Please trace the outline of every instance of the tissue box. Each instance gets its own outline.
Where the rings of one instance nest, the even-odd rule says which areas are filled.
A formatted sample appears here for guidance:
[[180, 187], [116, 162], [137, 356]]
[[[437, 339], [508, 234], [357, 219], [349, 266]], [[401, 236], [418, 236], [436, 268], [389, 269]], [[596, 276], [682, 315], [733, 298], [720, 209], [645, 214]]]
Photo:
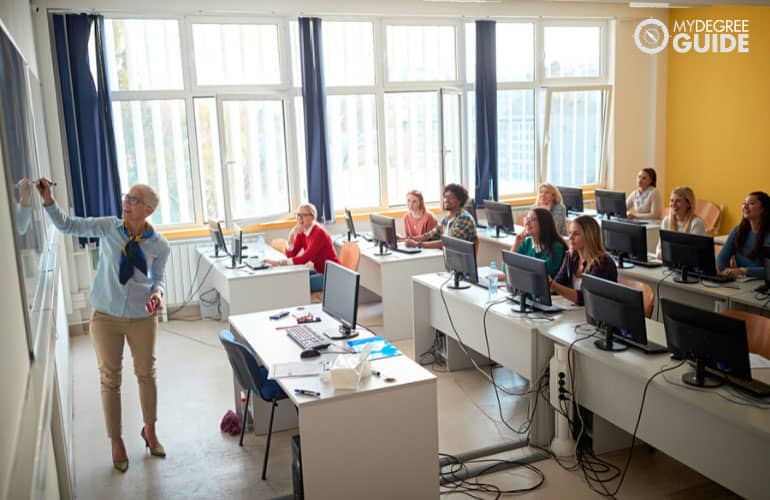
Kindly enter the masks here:
[[335, 360], [331, 368], [330, 373], [331, 381], [335, 389], [355, 390], [358, 386], [360, 379], [365, 376], [370, 372], [370, 366], [368, 361], [360, 362], [358, 355], [340, 355]]

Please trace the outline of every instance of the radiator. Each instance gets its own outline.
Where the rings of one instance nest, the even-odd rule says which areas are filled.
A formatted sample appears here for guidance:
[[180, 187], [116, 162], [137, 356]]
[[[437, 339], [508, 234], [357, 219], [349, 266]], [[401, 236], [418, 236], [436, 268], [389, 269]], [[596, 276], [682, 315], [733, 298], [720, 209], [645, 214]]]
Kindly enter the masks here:
[[192, 304], [199, 302], [199, 295], [205, 289], [196, 290], [194, 279], [197, 265], [198, 269], [198, 278], [202, 277], [206, 272], [208, 266], [205, 260], [199, 259], [200, 254], [195, 250], [199, 247], [211, 247], [211, 240], [207, 238], [195, 238], [195, 239], [170, 240], [171, 251], [166, 268], [166, 302], [169, 307], [180, 306], [187, 300]]

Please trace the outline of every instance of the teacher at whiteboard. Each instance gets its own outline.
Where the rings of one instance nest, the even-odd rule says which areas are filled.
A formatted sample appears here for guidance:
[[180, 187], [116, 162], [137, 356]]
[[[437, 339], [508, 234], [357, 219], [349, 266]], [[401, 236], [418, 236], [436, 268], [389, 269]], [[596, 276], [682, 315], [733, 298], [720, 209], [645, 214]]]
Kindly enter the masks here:
[[141, 184], [134, 185], [122, 199], [122, 218], [112, 217], [83, 218], [66, 215], [56, 203], [48, 179], [41, 179], [36, 183], [45, 208], [54, 226], [64, 233], [84, 237], [99, 238], [99, 260], [89, 299], [94, 309], [89, 326], [90, 336], [96, 352], [100, 374], [101, 394], [108, 436], [112, 443], [112, 459], [114, 468], [124, 473], [128, 468], [128, 457], [122, 437], [121, 402], [122, 359], [125, 341], [129, 344], [134, 363], [144, 423], [140, 433], [153, 456], [165, 457], [166, 453], [156, 434], [157, 402], [155, 351], [157, 332], [157, 320], [153, 311], [162, 309], [165, 290], [165, 270], [170, 251], [168, 243], [147, 220], [157, 207], [159, 199], [155, 191], [149, 186]]

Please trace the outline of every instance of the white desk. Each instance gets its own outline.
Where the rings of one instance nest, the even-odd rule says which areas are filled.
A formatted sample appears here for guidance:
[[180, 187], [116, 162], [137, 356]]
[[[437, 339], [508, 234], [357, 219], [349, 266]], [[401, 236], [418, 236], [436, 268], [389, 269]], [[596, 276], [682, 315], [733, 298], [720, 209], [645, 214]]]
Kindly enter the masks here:
[[[359, 265], [360, 285], [380, 296], [383, 303], [383, 315], [384, 337], [391, 341], [412, 337], [412, 328], [411, 319], [407, 313], [411, 307], [411, 277], [420, 274], [444, 270], [443, 250], [434, 249], [423, 249], [420, 253], [408, 254], [391, 251], [391, 255], [381, 256], [377, 255], [379, 249], [374, 247], [373, 243], [362, 240], [358, 242], [361, 249], [361, 256]], [[339, 247], [343, 241], [335, 239], [335, 245]]]
[[[501, 233], [501, 237], [497, 238], [490, 235], [495, 233], [484, 228], [477, 228], [477, 234], [479, 241], [479, 246], [477, 254], [477, 260], [478, 266], [489, 266], [490, 262], [494, 260], [498, 268], [501, 269], [502, 256], [501, 254], [502, 250], [510, 250], [513, 245], [515, 240], [515, 236]], [[516, 234], [520, 233], [524, 230], [523, 226], [515, 225], [515, 230]]]
[[756, 314], [767, 315], [770, 310], [770, 295], [760, 294], [752, 290], [764, 282], [757, 280], [746, 283], [748, 290], [734, 295], [730, 297], [730, 309], [746, 311], [751, 312]]
[[[545, 320], [529, 319], [511, 311], [512, 303], [506, 302], [492, 307], [487, 315], [486, 320], [490, 357], [528, 380], [532, 388], [544, 371], [553, 352], [552, 345], [537, 334], [537, 329], [542, 327]], [[450, 276], [444, 272], [415, 276], [412, 281], [413, 293], [414, 350], [416, 358], [431, 348], [437, 329], [447, 336], [447, 367], [451, 370], [472, 366], [456, 342], [458, 338], [452, 327], [443, 302], [440, 289]], [[483, 328], [483, 315], [487, 304], [488, 290], [472, 285], [469, 289], [457, 290], [443, 288], [443, 293], [455, 327], [463, 344], [480, 355], [474, 357], [483, 361], [487, 356], [487, 344]], [[538, 404], [532, 427], [532, 441], [543, 446], [549, 444], [553, 429], [553, 412], [543, 404]], [[557, 322], [571, 316], [584, 317], [583, 308], [555, 315]], [[553, 298], [559, 305], [566, 306], [567, 302]], [[504, 292], [500, 291], [497, 296], [502, 299]]]
[[[372, 367], [382, 372], [382, 377], [369, 377], [362, 380], [358, 391], [335, 391], [331, 384], [322, 382], [318, 377], [279, 378], [278, 382], [298, 409], [305, 498], [311, 499], [350, 499], [439, 498], [439, 481], [436, 377], [404, 355], [372, 361]], [[301, 348], [275, 327], [295, 322], [290, 317], [276, 322], [268, 320], [269, 312], [230, 316], [230, 324], [235, 334], [247, 341], [267, 367], [276, 362], [298, 361]], [[321, 312], [319, 304], [304, 308], [323, 318], [323, 322], [315, 325], [335, 327], [336, 323]], [[321, 398], [294, 395], [295, 388], [321, 391]], [[395, 377], [395, 383], [385, 383], [385, 377]], [[369, 335], [368, 331], [361, 329], [361, 335]]]
[[[770, 476], [766, 471], [770, 458], [770, 410], [762, 410], [729, 402], [710, 391], [696, 391], [681, 387], [681, 374], [693, 369], [685, 366], [664, 375], [678, 386], [667, 382], [660, 375], [650, 384], [638, 433], [639, 438], [724, 486], [747, 498], [767, 498], [770, 487]], [[573, 349], [575, 356], [575, 386], [580, 404], [629, 433], [633, 432], [639, 410], [644, 385], [651, 376], [670, 361], [667, 354], [647, 355], [633, 348], [616, 354], [595, 349], [591, 339], [578, 342]], [[539, 329], [545, 337], [562, 345], [567, 345], [575, 339], [574, 325], [566, 321]], [[647, 334], [651, 340], [666, 345], [663, 324], [647, 320]], [[754, 370], [753, 376], [768, 381], [768, 370]]]
[[[309, 269], [303, 266], [280, 266], [258, 271], [253, 271], [246, 267], [235, 269], [225, 268], [232, 263], [229, 257], [216, 259], [211, 257], [212, 249], [206, 247], [197, 249], [204, 261], [195, 284], [196, 288], [200, 287], [200, 282], [207, 273], [210, 266], [214, 265], [206, 279], [208, 285], [214, 287], [228, 304], [230, 315], [246, 313], [306, 304], [310, 302]], [[268, 245], [265, 251], [266, 258], [280, 259], [286, 257]], [[207, 289], [204, 284], [200, 291]]]

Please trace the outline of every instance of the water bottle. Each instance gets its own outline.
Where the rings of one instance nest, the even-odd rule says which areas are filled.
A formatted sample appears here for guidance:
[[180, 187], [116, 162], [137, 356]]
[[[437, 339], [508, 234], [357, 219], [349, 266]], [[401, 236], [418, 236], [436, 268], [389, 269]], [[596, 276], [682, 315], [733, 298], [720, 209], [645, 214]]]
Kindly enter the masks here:
[[498, 271], [496, 265], [495, 261], [491, 261], [489, 268], [488, 283], [489, 301], [494, 300], [497, 292]]
[[257, 256], [259, 260], [263, 260], [265, 256], [266, 243], [265, 242], [264, 235], [262, 234], [258, 234], [258, 238], [256, 244], [256, 248]]

